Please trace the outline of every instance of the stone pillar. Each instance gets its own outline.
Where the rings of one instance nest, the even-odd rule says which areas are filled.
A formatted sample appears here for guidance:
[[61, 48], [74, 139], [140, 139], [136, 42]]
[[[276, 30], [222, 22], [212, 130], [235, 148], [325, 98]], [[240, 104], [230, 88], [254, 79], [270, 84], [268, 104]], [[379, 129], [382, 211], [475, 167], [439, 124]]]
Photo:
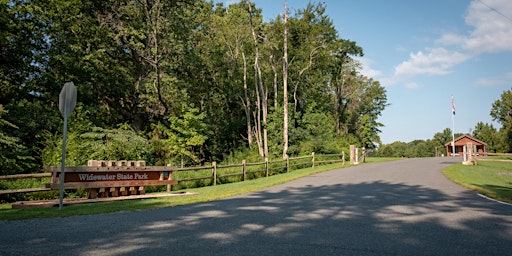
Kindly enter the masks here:
[[350, 165], [354, 165], [355, 161], [355, 157], [356, 151], [355, 145], [350, 145]]
[[467, 156], [467, 161], [463, 162], [464, 165], [476, 165], [476, 160], [474, 154], [475, 147], [474, 146], [472, 143], [467, 143], [465, 147]]

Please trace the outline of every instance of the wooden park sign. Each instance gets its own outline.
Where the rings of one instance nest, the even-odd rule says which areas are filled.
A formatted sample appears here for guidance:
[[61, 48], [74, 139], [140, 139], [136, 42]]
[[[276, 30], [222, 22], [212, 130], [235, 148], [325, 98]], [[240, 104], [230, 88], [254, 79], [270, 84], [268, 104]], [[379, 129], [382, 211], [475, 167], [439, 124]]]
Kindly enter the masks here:
[[[170, 185], [177, 184], [178, 181], [172, 179], [173, 167], [165, 166], [145, 166], [145, 161], [102, 161], [90, 160], [87, 166], [68, 166], [64, 168], [65, 175], [63, 184], [65, 189], [74, 189], [83, 188], [88, 189], [88, 198], [105, 197], [113, 197], [130, 195], [145, 194], [145, 186], [158, 185]], [[52, 173], [51, 183], [47, 185], [54, 190], [60, 188], [60, 168], [56, 166], [48, 166], [43, 169]]]

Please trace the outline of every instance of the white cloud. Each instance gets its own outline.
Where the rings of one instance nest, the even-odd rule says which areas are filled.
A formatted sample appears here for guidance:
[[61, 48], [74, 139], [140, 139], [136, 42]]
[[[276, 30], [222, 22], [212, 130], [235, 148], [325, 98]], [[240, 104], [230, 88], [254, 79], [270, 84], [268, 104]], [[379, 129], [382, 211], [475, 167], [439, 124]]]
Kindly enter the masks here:
[[[488, 53], [507, 52], [512, 52], [512, 1], [508, 0], [475, 0], [469, 5], [465, 19], [466, 24], [473, 28], [466, 34], [446, 33], [435, 41], [440, 43], [446, 47], [430, 48], [409, 54], [409, 59], [404, 61], [396, 66], [393, 75], [389, 80], [394, 83], [416, 75], [444, 75], [449, 74], [454, 66], [480, 54]], [[497, 82], [487, 79], [478, 80], [476, 83], [482, 85]]]
[[464, 22], [472, 28], [467, 35], [448, 33], [443, 35], [437, 42], [442, 44], [459, 46], [470, 54], [476, 55], [484, 53], [488, 53], [507, 52], [512, 51], [512, 1], [506, 0], [491, 0], [479, 1], [477, 0], [472, 2], [468, 8], [467, 14]]
[[422, 86], [417, 83], [413, 82], [408, 82], [410, 83], [406, 83], [405, 86], [408, 89], [416, 89], [421, 87]]
[[[472, 28], [466, 34], [446, 33], [435, 41], [445, 46], [436, 48], [426, 48], [425, 50], [414, 53], [410, 53], [409, 59], [404, 61], [395, 67], [393, 76], [388, 80], [392, 83], [403, 81], [411, 77], [424, 74], [431, 75], [445, 75], [451, 73], [454, 66], [480, 54], [489, 53], [512, 52], [512, 1], [508, 0], [475, 0], [469, 5], [465, 19], [465, 23]], [[476, 82], [481, 86], [498, 83], [496, 80], [486, 79], [482, 79]]]
[[395, 67], [394, 77], [397, 79], [401, 77], [408, 77], [421, 74], [440, 75], [444, 75], [450, 73], [453, 66], [466, 60], [470, 57], [460, 52], [450, 51], [444, 48], [434, 48], [432, 49], [427, 49], [426, 54], [421, 51], [415, 53], [411, 53], [408, 60], [401, 63]]
[[469, 7], [465, 22], [474, 28], [466, 38], [462, 45], [463, 48], [474, 54], [488, 53], [507, 52], [512, 51], [512, 1], [508, 0], [491, 0], [479, 1], [477, 0], [472, 2]]
[[510, 85], [510, 81], [512, 78], [512, 71], [508, 73], [502, 74], [502, 75], [498, 77], [488, 78], [477, 78], [475, 82], [476, 86], [481, 87], [491, 87], [502, 86], [506, 86]]

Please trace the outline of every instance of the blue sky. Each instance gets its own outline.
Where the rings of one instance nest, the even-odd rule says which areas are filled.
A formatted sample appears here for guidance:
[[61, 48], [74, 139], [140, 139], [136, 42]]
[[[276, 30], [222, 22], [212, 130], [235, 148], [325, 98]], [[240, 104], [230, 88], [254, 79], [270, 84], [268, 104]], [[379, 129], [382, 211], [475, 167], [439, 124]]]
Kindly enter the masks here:
[[[452, 128], [451, 99], [453, 95], [456, 109], [454, 132], [459, 133], [470, 133], [479, 121], [490, 124], [497, 128], [501, 126], [492, 120], [490, 113], [492, 103], [499, 99], [504, 91], [512, 89], [512, 0], [436, 0], [422, 1], [400, 0], [331, 0], [315, 1], [311, 3], [321, 2], [325, 4], [327, 14], [333, 21], [340, 38], [353, 40], [364, 49], [364, 57], [358, 59], [363, 65], [362, 73], [379, 81], [387, 89], [388, 106], [379, 119], [385, 126], [380, 135], [383, 143], [387, 144], [396, 141], [407, 142], [418, 139], [424, 140], [433, 138], [434, 134], [448, 128]], [[263, 12], [264, 18], [268, 21], [283, 12], [283, 0], [252, 0]], [[308, 0], [287, 0], [287, 6], [291, 14], [306, 7]], [[222, 1], [227, 5], [232, 1]]]

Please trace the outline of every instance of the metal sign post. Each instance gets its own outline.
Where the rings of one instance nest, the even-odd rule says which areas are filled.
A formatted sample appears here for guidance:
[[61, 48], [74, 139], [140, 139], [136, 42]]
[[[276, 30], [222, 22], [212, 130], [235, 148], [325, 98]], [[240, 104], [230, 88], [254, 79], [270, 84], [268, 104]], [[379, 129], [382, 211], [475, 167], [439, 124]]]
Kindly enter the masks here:
[[59, 206], [59, 210], [61, 210], [63, 205], [64, 185], [64, 174], [66, 151], [67, 124], [67, 119], [70, 115], [76, 105], [77, 96], [77, 92], [76, 88], [72, 82], [67, 82], [62, 89], [59, 96], [59, 109], [64, 119], [63, 133], [62, 150], [61, 174], [60, 177], [60, 189]]

